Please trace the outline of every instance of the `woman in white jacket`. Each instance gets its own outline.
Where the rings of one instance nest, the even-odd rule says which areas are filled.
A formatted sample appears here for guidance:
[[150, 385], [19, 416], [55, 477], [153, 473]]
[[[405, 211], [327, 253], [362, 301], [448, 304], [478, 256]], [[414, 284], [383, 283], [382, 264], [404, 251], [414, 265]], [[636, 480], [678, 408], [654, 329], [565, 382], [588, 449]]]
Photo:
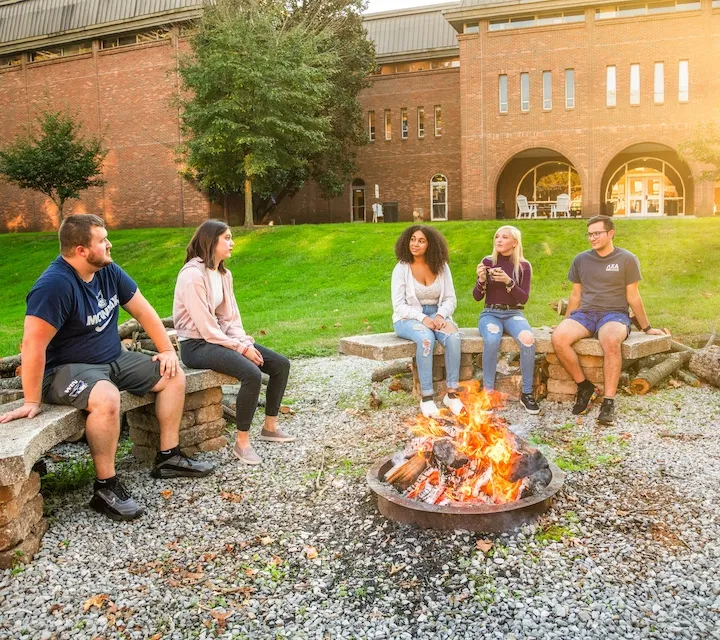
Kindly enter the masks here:
[[438, 416], [439, 410], [433, 399], [433, 378], [432, 374], [433, 352], [436, 340], [445, 346], [446, 383], [447, 391], [442, 403], [458, 416], [464, 408], [456, 394], [459, 378], [461, 347], [458, 328], [451, 318], [457, 303], [451, 274], [448, 264], [448, 251], [447, 242], [440, 232], [430, 226], [412, 225], [405, 230], [396, 243], [395, 250], [398, 261], [392, 274], [393, 325], [398, 336], [411, 340], [417, 344], [416, 359], [422, 394], [421, 411], [425, 417]]

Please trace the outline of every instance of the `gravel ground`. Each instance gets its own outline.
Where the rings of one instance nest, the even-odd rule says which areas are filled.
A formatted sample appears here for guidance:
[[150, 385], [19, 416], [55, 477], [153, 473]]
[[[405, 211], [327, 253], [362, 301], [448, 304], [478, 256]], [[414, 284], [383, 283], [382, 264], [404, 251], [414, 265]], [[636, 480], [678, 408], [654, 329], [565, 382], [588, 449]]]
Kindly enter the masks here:
[[[295, 361], [286, 399], [296, 414], [284, 417], [284, 427], [302, 437], [297, 445], [257, 444], [265, 462], [259, 469], [238, 465], [226, 450], [203, 456], [218, 466], [208, 479], [161, 481], [148, 477], [149, 468], [126, 456], [119, 471], [135, 497], [146, 506], [146, 516], [133, 523], [116, 524], [88, 510], [89, 486], [47, 500], [52, 522], [40, 553], [28, 567], [0, 573], [0, 638], [435, 638], [697, 638], [720, 638], [720, 391], [708, 388], [666, 388], [645, 397], [619, 398], [620, 417], [614, 427], [599, 430], [591, 418], [575, 420], [566, 408], [545, 402], [541, 416], [529, 416], [512, 404], [505, 413], [517, 432], [529, 437], [570, 471], [551, 511], [533, 524], [511, 534], [485, 536], [463, 532], [422, 531], [385, 520], [376, 510], [364, 481], [365, 470], [380, 456], [395, 451], [406, 438], [401, 422], [415, 411], [407, 394], [387, 392], [387, 383], [375, 386], [383, 407], [369, 407], [370, 373], [377, 364], [345, 356]], [[62, 447], [62, 454], [87, 456], [83, 447]], [[486, 552], [475, 543], [487, 539], [493, 544]]]

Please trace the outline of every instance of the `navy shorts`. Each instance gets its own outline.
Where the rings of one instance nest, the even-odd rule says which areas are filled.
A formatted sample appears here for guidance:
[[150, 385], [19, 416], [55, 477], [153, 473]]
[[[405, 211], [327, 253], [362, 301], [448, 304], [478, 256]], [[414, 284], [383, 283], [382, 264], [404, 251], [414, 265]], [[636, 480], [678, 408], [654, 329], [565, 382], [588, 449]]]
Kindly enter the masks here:
[[630, 316], [626, 313], [615, 311], [606, 312], [602, 311], [585, 311], [577, 310], [570, 313], [569, 318], [579, 323], [589, 331], [592, 337], [597, 337], [598, 332], [602, 326], [610, 322], [617, 322], [625, 325], [627, 330], [627, 337], [630, 333], [631, 323]]

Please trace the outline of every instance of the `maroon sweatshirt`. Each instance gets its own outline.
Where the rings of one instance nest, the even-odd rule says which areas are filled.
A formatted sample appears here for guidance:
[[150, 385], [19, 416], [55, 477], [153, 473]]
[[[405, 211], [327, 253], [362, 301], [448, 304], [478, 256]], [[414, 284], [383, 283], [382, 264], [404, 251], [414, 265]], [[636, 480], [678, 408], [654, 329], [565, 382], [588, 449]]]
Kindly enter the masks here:
[[[520, 276], [509, 293], [506, 290], [506, 285], [501, 282], [491, 281], [489, 275], [484, 286], [477, 280], [473, 292], [473, 296], [477, 302], [485, 298], [487, 304], [522, 305], [526, 304], [529, 298], [531, 278], [531, 269], [529, 263], [522, 261], [520, 267]], [[509, 257], [498, 255], [498, 262], [496, 267], [501, 267], [510, 278], [515, 279], [513, 273], [513, 265]], [[482, 259], [482, 264], [488, 267], [493, 267], [490, 257]]]

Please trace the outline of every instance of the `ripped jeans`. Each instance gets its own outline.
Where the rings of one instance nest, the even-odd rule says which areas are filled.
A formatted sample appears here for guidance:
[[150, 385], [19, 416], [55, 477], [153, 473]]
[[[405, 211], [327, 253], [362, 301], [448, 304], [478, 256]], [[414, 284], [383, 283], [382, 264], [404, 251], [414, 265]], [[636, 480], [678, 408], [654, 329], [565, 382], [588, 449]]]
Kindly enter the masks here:
[[[445, 352], [446, 384], [448, 389], [457, 389], [459, 382], [459, 377], [461, 346], [460, 335], [456, 326], [456, 331], [452, 333], [431, 330], [420, 321], [412, 319], [404, 319], [394, 323], [395, 332], [400, 337], [411, 340], [417, 344], [416, 360], [422, 396], [433, 396], [433, 353], [436, 340], [444, 346]], [[424, 305], [422, 309], [424, 314], [434, 319], [437, 313], [437, 305]], [[446, 318], [447, 323], [455, 324], [451, 318]]]
[[500, 343], [504, 332], [506, 332], [515, 339], [520, 348], [520, 362], [522, 378], [522, 393], [532, 393], [535, 361], [535, 345], [534, 338], [530, 346], [524, 344], [518, 337], [523, 330], [532, 333], [532, 329], [520, 310], [503, 310], [484, 309], [479, 318], [478, 327], [484, 341], [482, 358], [483, 378], [484, 389], [489, 390], [494, 389]]

